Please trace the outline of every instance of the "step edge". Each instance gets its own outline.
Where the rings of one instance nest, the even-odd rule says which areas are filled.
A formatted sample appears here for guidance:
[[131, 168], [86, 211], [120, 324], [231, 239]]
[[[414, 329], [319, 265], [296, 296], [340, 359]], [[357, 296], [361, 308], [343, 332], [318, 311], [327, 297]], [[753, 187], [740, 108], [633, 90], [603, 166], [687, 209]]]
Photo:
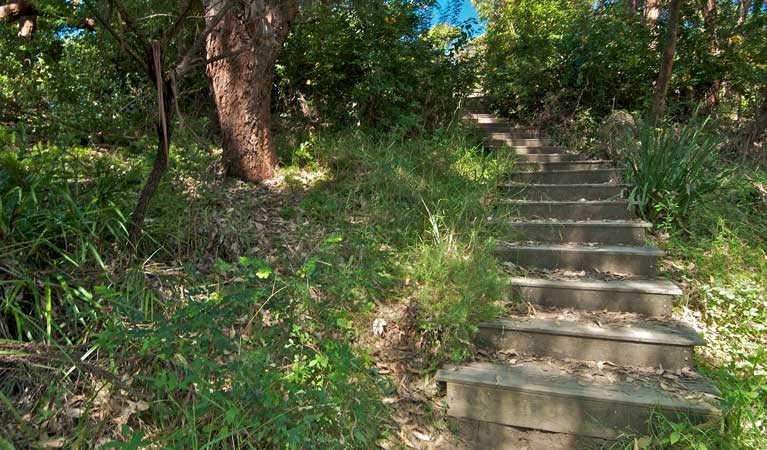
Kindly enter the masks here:
[[613, 282], [609, 281], [592, 280], [588, 281], [576, 280], [567, 281], [563, 280], [548, 280], [543, 278], [513, 277], [508, 280], [511, 285], [518, 286], [559, 289], [567, 289], [591, 291], [603, 291], [622, 292], [639, 293], [674, 296], [683, 294], [683, 292], [677, 285], [666, 280], [657, 280], [661, 282], [652, 287], [652, 282], [648, 282], [645, 286], [640, 285], [628, 286], [621, 286], [617, 283], [626, 283], [626, 281]]
[[645, 229], [654, 227], [651, 222], [641, 221], [628, 221], [624, 220], [602, 221], [571, 221], [549, 220], [525, 220], [523, 221], [506, 221], [505, 225], [513, 227], [532, 227], [541, 226], [564, 227], [574, 227], [597, 228], [601, 227], [610, 228], [641, 228]]
[[566, 188], [571, 189], [587, 187], [617, 187], [626, 188], [632, 186], [631, 184], [623, 183], [583, 183], [567, 184], [533, 183], [517, 183], [512, 182], [508, 183], [503, 183], [497, 186], [500, 188], [519, 187], [550, 188], [552, 187], [557, 188]]
[[[561, 174], [566, 175], [573, 174], [577, 175], [582, 174], [594, 174], [609, 173], [613, 172], [618, 173], [622, 171], [622, 169], [616, 168], [599, 168], [597, 169], [584, 169], [562, 170], [533, 171], [529, 172], [521, 172], [517, 171], [508, 173], [509, 176], [513, 175], [528, 174]], [[568, 162], [568, 164], [572, 164], [574, 162]]]
[[[440, 368], [434, 379], [440, 382], [461, 384], [469, 386], [482, 386], [497, 389], [527, 392], [560, 397], [576, 398], [612, 404], [627, 405], [651, 408], [660, 406], [666, 410], [678, 412], [690, 412], [712, 416], [721, 416], [722, 410], [707, 403], [703, 404], [687, 402], [683, 400], [663, 397], [661, 402], [646, 402], [638, 401], [628, 396], [621, 396], [621, 398], [612, 398], [605, 396], [604, 392], [595, 387], [589, 386], [591, 395], [577, 393], [558, 386], [548, 385], [533, 382], [513, 385], [509, 384], [492, 383], [484, 381], [469, 380], [464, 377], [455, 376], [455, 371], [449, 368]], [[476, 371], [494, 370], [494, 368], [487, 368], [473, 367], [465, 364], [458, 366], [466, 369]], [[508, 370], [502, 365], [495, 363], [489, 363], [489, 365], [496, 366], [501, 370]]]
[[[582, 163], [587, 164], [585, 163], [602, 164], [608, 163], [612, 163], [615, 161], [603, 159], [586, 159], [584, 160], [570, 161], [556, 162], [558, 161], [544, 163], [547, 164], [565, 164]], [[522, 164], [534, 164], [536, 163], [523, 162]], [[543, 164], [542, 162], [537, 164]]]
[[532, 200], [508, 198], [504, 198], [497, 201], [500, 203], [521, 204], [539, 205], [540, 206], [549, 205], [553, 206], [560, 205], [592, 205], [596, 206], [601, 205], [624, 205], [629, 206], [629, 203], [627, 199], [608, 200], [583, 200], [585, 201], [577, 200]]
[[576, 246], [572, 247], [566, 246], [559, 246], [550, 244], [540, 245], [529, 245], [519, 246], [506, 243], [496, 247], [497, 250], [512, 249], [524, 251], [560, 251], [570, 253], [616, 254], [640, 256], [650, 256], [663, 257], [666, 253], [662, 250], [652, 247], [620, 246], [605, 245], [589, 247], [585, 246]]
[[[691, 329], [685, 329], [681, 326], [678, 327], [690, 335], [685, 336], [669, 332], [665, 333], [655, 330], [646, 332], [653, 334], [658, 337], [645, 336], [647, 337], [633, 336], [619, 333], [617, 329], [604, 328], [605, 333], [601, 335], [590, 331], [587, 326], [575, 323], [567, 320], [547, 319], [537, 319], [533, 318], [528, 321], [515, 321], [502, 318], [480, 323], [477, 327], [505, 331], [513, 331], [560, 336], [574, 337], [617, 342], [680, 347], [688, 347], [703, 346], [707, 343]], [[572, 326], [570, 329], [563, 327], [558, 329], [556, 325]], [[644, 327], [637, 327], [633, 330], [648, 330]], [[642, 325], [634, 321], [633, 325]]]

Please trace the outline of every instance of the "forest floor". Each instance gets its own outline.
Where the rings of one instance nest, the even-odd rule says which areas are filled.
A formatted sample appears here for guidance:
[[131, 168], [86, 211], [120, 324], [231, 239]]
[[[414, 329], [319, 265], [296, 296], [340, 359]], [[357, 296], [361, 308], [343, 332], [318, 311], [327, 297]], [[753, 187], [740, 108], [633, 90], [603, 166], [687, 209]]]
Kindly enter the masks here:
[[[514, 163], [485, 150], [470, 130], [456, 127], [417, 136], [369, 131], [324, 132], [286, 131], [278, 136], [279, 178], [259, 186], [223, 179], [216, 150], [189, 131], [179, 132], [169, 172], [152, 206], [145, 235], [134, 249], [124, 242], [125, 219], [151, 163], [143, 158], [151, 144], [137, 141], [131, 154], [122, 149], [34, 145], [4, 136], [3, 221], [5, 241], [0, 256], [3, 301], [3, 348], [0, 359], [2, 437], [17, 447], [72, 448], [106, 445], [112, 448], [448, 448], [459, 445], [444, 417], [444, 405], [433, 375], [441, 363], [476, 357], [471, 338], [478, 322], [496, 315], [506, 302], [505, 275], [492, 256], [494, 225], [502, 211], [487, 209], [497, 197], [496, 182]], [[728, 414], [724, 425], [710, 430], [658, 420], [657, 432], [646, 448], [765, 448], [767, 299], [767, 232], [767, 174], [750, 169], [732, 175], [716, 197], [699, 210], [688, 230], [659, 229], [657, 243], [669, 253], [661, 269], [689, 292], [677, 309], [698, 328], [710, 344], [701, 356], [705, 371], [723, 391]], [[615, 445], [633, 449], [634, 440]]]

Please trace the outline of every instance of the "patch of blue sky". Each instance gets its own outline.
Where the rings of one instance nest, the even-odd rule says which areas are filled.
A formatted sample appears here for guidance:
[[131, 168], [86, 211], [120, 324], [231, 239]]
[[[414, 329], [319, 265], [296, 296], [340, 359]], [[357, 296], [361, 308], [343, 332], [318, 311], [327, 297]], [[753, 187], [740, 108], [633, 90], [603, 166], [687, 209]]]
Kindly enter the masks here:
[[440, 15], [441, 11], [450, 11], [453, 7], [456, 1], [459, 3], [459, 8], [457, 16], [455, 18], [454, 24], [460, 24], [469, 22], [473, 24], [473, 34], [476, 36], [484, 33], [485, 29], [485, 23], [478, 18], [477, 10], [470, 0], [438, 0], [437, 2], [437, 6], [434, 10], [432, 21], [434, 23], [438, 23], [441, 19]]

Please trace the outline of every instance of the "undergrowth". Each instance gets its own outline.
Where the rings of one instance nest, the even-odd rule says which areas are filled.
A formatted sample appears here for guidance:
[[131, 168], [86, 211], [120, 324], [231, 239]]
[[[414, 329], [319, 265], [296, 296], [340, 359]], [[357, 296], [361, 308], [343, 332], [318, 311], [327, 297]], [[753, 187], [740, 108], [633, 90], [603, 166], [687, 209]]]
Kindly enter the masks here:
[[[490, 253], [491, 240], [484, 228], [497, 177], [507, 164], [478, 147], [470, 134], [458, 127], [415, 136], [368, 131], [281, 134], [282, 184], [258, 187], [221, 180], [215, 169], [216, 153], [190, 131], [180, 130], [169, 175], [154, 201], [144, 237], [137, 243], [127, 242], [126, 219], [151, 161], [143, 161], [140, 145], [130, 152], [37, 143], [34, 147], [17, 134], [2, 130], [0, 282], [2, 286], [0, 377], [4, 446], [65, 448], [90, 447], [121, 448], [370, 448], [383, 440], [398, 442], [390, 409], [380, 400], [395, 393], [394, 380], [379, 372], [371, 345], [383, 331], [370, 328], [384, 319], [389, 326], [408, 331], [400, 343], [411, 347], [418, 366], [429, 372], [442, 361], [468, 358], [474, 351], [470, 340], [478, 322], [495, 314], [503, 295], [503, 282]], [[402, 315], [384, 315], [401, 306]]]

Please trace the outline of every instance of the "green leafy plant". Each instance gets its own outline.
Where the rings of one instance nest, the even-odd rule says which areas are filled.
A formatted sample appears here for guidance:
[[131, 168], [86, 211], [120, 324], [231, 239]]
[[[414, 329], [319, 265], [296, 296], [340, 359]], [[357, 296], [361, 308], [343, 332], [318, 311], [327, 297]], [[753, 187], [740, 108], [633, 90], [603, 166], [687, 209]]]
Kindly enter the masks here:
[[706, 120], [699, 125], [693, 121], [678, 128], [672, 127], [656, 128], [645, 122], [640, 122], [637, 127], [637, 136], [627, 132], [625, 139], [624, 154], [627, 181], [632, 184], [629, 193], [629, 200], [644, 219], [669, 225], [673, 223], [683, 226], [693, 207], [711, 193], [720, 187], [725, 172], [717, 166], [717, 142], [705, 132]]
[[455, 231], [445, 226], [444, 219], [435, 213], [429, 213], [431, 228], [429, 239], [423, 242], [413, 263], [421, 329], [431, 346], [430, 350], [438, 361], [445, 359], [459, 361], [471, 356], [474, 350], [473, 339], [479, 323], [493, 318], [501, 312], [506, 288], [498, 263], [492, 256], [493, 242], [482, 243], [476, 234], [470, 234], [467, 240], [458, 238]]

